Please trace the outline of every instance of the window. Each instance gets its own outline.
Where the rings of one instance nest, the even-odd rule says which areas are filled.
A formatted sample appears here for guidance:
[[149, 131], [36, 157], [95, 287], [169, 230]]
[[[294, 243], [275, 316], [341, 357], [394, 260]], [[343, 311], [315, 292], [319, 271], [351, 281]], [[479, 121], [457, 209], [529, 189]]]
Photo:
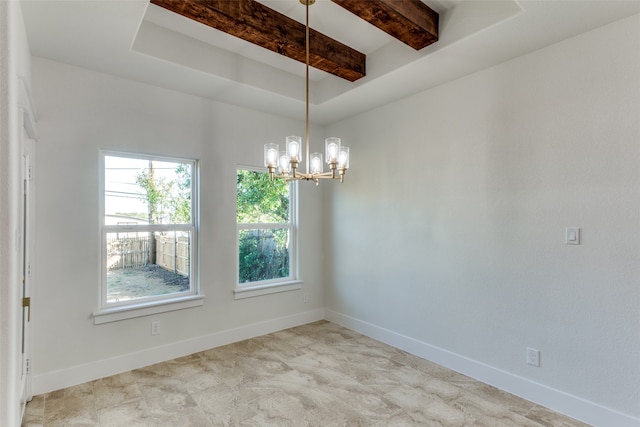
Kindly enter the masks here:
[[102, 193], [102, 273], [100, 305], [102, 312], [124, 308], [139, 308], [162, 304], [187, 297], [197, 295], [196, 265], [197, 231], [196, 222], [197, 191], [197, 162], [192, 160], [103, 152], [101, 156], [103, 168]]
[[[297, 281], [296, 242], [296, 211], [295, 184], [278, 179], [271, 182], [268, 173], [240, 168], [237, 172], [237, 194], [236, 203], [238, 262], [238, 285], [236, 289], [236, 298], [252, 296], [257, 293], [238, 295], [243, 292], [263, 289], [257, 294], [276, 292], [292, 289], [299, 289], [301, 285]], [[271, 287], [272, 291], [263, 291]]]

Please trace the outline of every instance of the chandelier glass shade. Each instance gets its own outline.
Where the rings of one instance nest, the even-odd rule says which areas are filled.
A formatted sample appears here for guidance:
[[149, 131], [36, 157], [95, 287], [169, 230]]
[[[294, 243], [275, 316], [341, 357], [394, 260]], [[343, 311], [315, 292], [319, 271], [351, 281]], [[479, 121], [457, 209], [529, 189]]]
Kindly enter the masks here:
[[[309, 120], [309, 53], [310, 49], [309, 36], [309, 7], [316, 0], [299, 0], [306, 8], [305, 47], [306, 58], [305, 62], [306, 68], [306, 87], [305, 144], [303, 157], [302, 137], [298, 136], [289, 136], [285, 138], [285, 147], [281, 152], [278, 143], [268, 143], [264, 145], [264, 164], [270, 175], [271, 181], [275, 178], [284, 179], [288, 181], [295, 180], [301, 180], [314, 181], [317, 185], [320, 179], [338, 179], [343, 182], [345, 174], [349, 167], [349, 147], [343, 146], [340, 138], [332, 137], [326, 138], [325, 143], [324, 162], [322, 153], [318, 152], [310, 153]], [[304, 173], [298, 169], [304, 157], [305, 168]], [[324, 167], [325, 160], [330, 170], [325, 172]]]

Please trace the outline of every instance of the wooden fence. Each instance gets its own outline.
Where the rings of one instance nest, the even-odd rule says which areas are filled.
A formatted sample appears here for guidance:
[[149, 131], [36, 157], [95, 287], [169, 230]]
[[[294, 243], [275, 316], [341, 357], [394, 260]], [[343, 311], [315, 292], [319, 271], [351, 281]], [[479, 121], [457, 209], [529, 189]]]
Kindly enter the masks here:
[[[150, 252], [152, 244], [148, 234], [134, 236], [124, 233], [124, 235], [107, 238], [107, 269], [111, 270], [143, 267], [149, 265], [152, 258]], [[178, 236], [172, 234], [168, 235], [155, 235], [155, 264], [169, 271], [189, 277], [190, 264], [189, 260], [190, 244], [188, 236]]]
[[149, 239], [148, 235], [138, 236], [127, 236], [126, 232], [124, 236], [111, 237], [107, 238], [107, 269], [111, 270], [144, 267], [149, 263]]
[[189, 261], [190, 246], [188, 236], [183, 236], [165, 235], [156, 237], [156, 264], [170, 271], [180, 274], [188, 277], [190, 268]]

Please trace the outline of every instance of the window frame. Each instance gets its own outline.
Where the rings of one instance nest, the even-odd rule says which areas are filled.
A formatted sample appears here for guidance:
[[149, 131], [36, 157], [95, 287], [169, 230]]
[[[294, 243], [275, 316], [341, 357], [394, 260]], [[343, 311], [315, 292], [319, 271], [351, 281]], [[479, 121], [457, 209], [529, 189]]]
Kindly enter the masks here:
[[[238, 223], [237, 214], [237, 173], [242, 170], [268, 174], [263, 168], [241, 165], [237, 165], [236, 170], [236, 199], [235, 203], [236, 209], [235, 222], [236, 220], [235, 249], [236, 283], [234, 291], [235, 299], [239, 299], [293, 290], [301, 289], [303, 283], [299, 276], [298, 231], [298, 181], [289, 181], [289, 223]], [[285, 277], [244, 283], [240, 283], [240, 263], [239, 259], [240, 247], [240, 232], [244, 230], [257, 230], [260, 229], [289, 229], [289, 276]]]
[[[99, 150], [99, 168], [100, 183], [99, 187], [100, 261], [100, 272], [98, 304], [98, 310], [93, 313], [94, 319], [94, 324], [98, 324], [203, 305], [204, 296], [200, 294], [199, 277], [199, 241], [198, 237], [199, 225], [199, 163], [197, 159], [149, 154], [109, 150]], [[106, 208], [105, 203], [106, 181], [105, 158], [110, 156], [142, 160], [149, 160], [180, 163], [191, 165], [191, 221], [187, 224], [133, 224], [111, 225], [105, 224]], [[158, 295], [111, 303], [107, 302], [107, 234], [119, 232], [128, 233], [171, 232], [180, 231], [188, 232], [190, 236], [189, 253], [189, 267], [190, 289], [186, 291], [164, 295]]]

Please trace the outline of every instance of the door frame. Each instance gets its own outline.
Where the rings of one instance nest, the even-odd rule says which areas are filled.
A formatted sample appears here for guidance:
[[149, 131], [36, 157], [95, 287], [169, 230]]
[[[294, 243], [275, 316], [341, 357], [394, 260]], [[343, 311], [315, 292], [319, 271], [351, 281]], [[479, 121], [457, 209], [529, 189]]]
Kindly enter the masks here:
[[32, 344], [30, 323], [31, 321], [31, 301], [33, 282], [33, 271], [34, 233], [34, 223], [35, 203], [33, 186], [35, 147], [35, 141], [29, 137], [27, 129], [23, 126], [21, 150], [21, 179], [22, 183], [21, 200], [21, 254], [22, 281], [21, 298], [21, 349], [20, 396], [21, 413], [24, 417], [26, 404], [33, 399], [31, 376], [31, 354]]
[[[20, 405], [19, 420], [23, 420], [27, 402], [31, 401], [33, 397], [32, 386], [32, 337], [30, 325], [31, 306], [35, 280], [34, 273], [35, 235], [35, 191], [34, 180], [36, 144], [38, 140], [36, 129], [37, 118], [28, 82], [24, 77], [18, 75], [17, 105], [19, 149], [19, 161], [17, 177], [20, 181], [19, 217], [17, 218], [20, 230], [17, 230], [17, 238], [20, 242], [18, 257], [20, 263], [16, 265], [20, 287], [19, 292], [19, 308], [16, 312], [20, 313], [16, 332], [21, 339], [18, 343], [18, 347], [15, 351], [16, 362], [17, 399]], [[25, 307], [25, 302], [24, 298], [29, 298], [29, 307]], [[28, 167], [25, 159], [25, 155], [28, 159]]]

